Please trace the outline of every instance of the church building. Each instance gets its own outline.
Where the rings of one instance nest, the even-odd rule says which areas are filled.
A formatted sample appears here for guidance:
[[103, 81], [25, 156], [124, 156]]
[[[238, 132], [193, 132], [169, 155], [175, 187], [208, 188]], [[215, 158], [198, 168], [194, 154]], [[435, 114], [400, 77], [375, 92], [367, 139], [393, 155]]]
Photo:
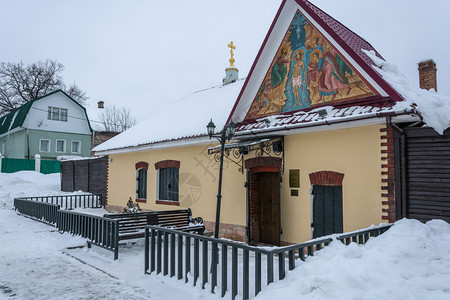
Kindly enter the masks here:
[[[307, 0], [284, 0], [280, 7], [245, 80], [239, 79], [234, 57], [235, 44], [230, 43], [231, 59], [222, 84], [182, 99], [169, 111], [160, 113], [94, 148], [96, 155], [108, 155], [107, 202], [109, 209], [121, 211], [130, 197], [146, 210], [164, 210], [190, 208], [195, 216], [201, 216], [208, 230], [214, 231], [218, 186], [221, 179], [222, 185], [220, 219], [220, 237], [260, 244], [281, 245], [301, 242], [328, 234], [351, 231], [385, 222], [393, 222], [401, 217], [432, 218], [442, 210], [427, 210], [418, 190], [426, 191], [427, 182], [420, 179], [405, 159], [406, 150], [420, 142], [407, 143], [414, 137], [438, 138], [450, 143], [450, 136], [437, 134], [432, 128], [422, 128], [425, 123], [420, 110], [406, 94], [383, 76], [383, 58], [369, 43]], [[208, 136], [206, 126], [211, 120], [219, 132], [236, 123], [236, 132], [224, 145], [223, 178], [219, 178], [219, 164], [221, 148], [216, 139]], [[432, 164], [428, 164], [429, 178], [434, 179]], [[418, 159], [415, 170], [425, 163]], [[442, 197], [436, 196], [435, 203], [441, 203]], [[214, 99], [215, 105], [210, 105], [210, 99]], [[426, 151], [419, 147], [417, 153]]]

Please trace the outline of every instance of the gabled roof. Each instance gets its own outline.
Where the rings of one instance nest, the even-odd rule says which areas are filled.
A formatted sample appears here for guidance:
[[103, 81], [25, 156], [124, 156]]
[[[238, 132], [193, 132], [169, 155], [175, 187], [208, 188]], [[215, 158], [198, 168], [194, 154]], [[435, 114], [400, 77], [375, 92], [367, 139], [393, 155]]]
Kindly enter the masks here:
[[311, 17], [323, 27], [327, 33], [331, 35], [346, 52], [385, 90], [394, 101], [402, 101], [403, 97], [373, 69], [375, 65], [372, 60], [362, 49], [369, 51], [374, 51], [378, 57], [383, 59], [381, 55], [376, 51], [372, 45], [354, 32], [310, 2], [306, 0], [295, 0], [299, 5], [309, 13]]
[[[370, 84], [378, 91], [374, 94], [381, 101], [385, 101], [386, 97], [391, 99], [395, 102], [405, 100], [397, 91], [374, 70], [375, 65], [371, 59], [365, 54], [363, 50], [375, 51], [376, 55], [381, 58], [372, 45], [342, 24], [308, 1], [306, 0], [284, 0], [281, 5], [252, 66], [246, 81], [230, 114], [227, 122], [232, 120], [236, 123], [243, 121], [245, 116], [251, 108], [256, 92], [254, 85], [262, 85], [261, 81], [255, 84], [255, 72], [259, 73], [269, 71], [261, 69], [267, 67], [267, 62], [273, 58], [279, 50], [285, 41], [275, 38], [282, 32], [286, 32], [290, 25], [286, 25], [287, 20], [292, 20], [292, 14], [289, 13], [297, 9], [305, 18], [330, 44], [335, 46], [343, 56], [347, 60], [363, 74], [362, 79], [370, 80]], [[348, 105], [354, 105], [359, 99], [354, 99]], [[251, 92], [245, 92], [250, 85]]]
[[14, 129], [22, 126], [29, 111], [33, 103], [54, 94], [59, 93], [63, 94], [82, 108], [86, 116], [86, 120], [87, 120], [90, 131], [92, 132], [92, 130], [85, 108], [77, 102], [71, 97], [66, 93], [60, 89], [43, 96], [30, 101], [12, 111], [4, 116], [0, 117], [0, 135], [4, 134]]
[[123, 132], [109, 140], [97, 146], [92, 150], [95, 152], [114, 151], [120, 149], [144, 149], [159, 144], [169, 143], [175, 141], [178, 143], [182, 140], [192, 141], [192, 138], [205, 138], [205, 143], [209, 142], [206, 132], [206, 126], [211, 118], [219, 130], [224, 127], [227, 116], [242, 86], [244, 80], [238, 80], [225, 86], [221, 85], [196, 92], [177, 101], [169, 103], [166, 109], [155, 113], [146, 120]]

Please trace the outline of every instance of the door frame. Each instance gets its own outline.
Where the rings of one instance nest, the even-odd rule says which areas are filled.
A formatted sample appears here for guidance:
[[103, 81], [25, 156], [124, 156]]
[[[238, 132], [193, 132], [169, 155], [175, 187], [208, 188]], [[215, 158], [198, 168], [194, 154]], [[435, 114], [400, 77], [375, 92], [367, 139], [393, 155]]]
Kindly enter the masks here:
[[247, 172], [247, 181], [245, 184], [247, 197], [246, 202], [246, 222], [245, 239], [247, 243], [255, 242], [251, 238], [251, 224], [250, 203], [252, 200], [252, 195], [251, 190], [254, 184], [252, 176], [258, 173], [278, 173], [278, 241], [277, 246], [279, 246], [281, 241], [281, 172], [282, 160], [281, 158], [267, 157], [258, 157], [254, 158], [245, 160], [245, 168]]

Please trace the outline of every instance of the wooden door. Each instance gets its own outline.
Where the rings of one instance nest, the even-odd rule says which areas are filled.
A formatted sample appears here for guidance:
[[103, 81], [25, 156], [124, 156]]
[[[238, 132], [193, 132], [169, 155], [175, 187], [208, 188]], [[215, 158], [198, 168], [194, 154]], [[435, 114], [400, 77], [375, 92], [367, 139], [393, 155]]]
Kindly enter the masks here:
[[260, 242], [273, 245], [279, 245], [280, 241], [280, 212], [279, 189], [279, 172], [271, 172], [269, 173], [260, 173], [258, 179], [259, 207], [259, 224]]
[[314, 185], [313, 188], [314, 197], [313, 204], [313, 222], [314, 230], [313, 237], [315, 238], [335, 233], [343, 233], [343, 220], [342, 197], [342, 186], [330, 186]]

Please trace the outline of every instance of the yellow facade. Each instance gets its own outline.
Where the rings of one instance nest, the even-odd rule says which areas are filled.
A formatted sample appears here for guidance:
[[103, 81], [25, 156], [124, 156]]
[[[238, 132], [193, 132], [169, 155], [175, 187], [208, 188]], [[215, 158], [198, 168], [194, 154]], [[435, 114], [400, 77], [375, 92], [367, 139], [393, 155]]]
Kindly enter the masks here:
[[[282, 241], [291, 242], [300, 242], [311, 238], [311, 196], [308, 191], [311, 187], [309, 174], [319, 171], [334, 171], [344, 174], [343, 185], [343, 204], [344, 232], [352, 231], [383, 222], [382, 217], [381, 188], [381, 154], [380, 125], [330, 131], [287, 136], [284, 141], [285, 145], [285, 157], [286, 169], [281, 187], [281, 226], [283, 230]], [[288, 177], [289, 169], [300, 169], [300, 183], [299, 196], [291, 196]]]
[[[200, 216], [207, 221], [214, 221], [216, 205], [218, 181], [218, 164], [213, 157], [207, 154], [207, 148], [215, 145], [206, 145], [174, 148], [159, 150], [152, 150], [110, 155], [108, 182], [108, 205], [124, 207], [130, 196], [134, 201], [136, 197], [136, 171], [135, 164], [141, 161], [149, 163], [147, 178], [147, 202], [139, 204], [142, 209], [155, 210], [167, 210], [187, 208], [191, 208], [194, 217]], [[244, 179], [244, 175], [239, 172], [237, 165], [224, 161], [223, 193], [221, 212], [221, 222], [245, 226], [245, 215], [246, 211]], [[157, 188], [157, 172], [154, 167], [155, 163], [166, 160], [175, 160], [180, 161], [179, 177], [179, 200], [180, 206], [156, 204]]]
[[[285, 171], [282, 175], [282, 180], [280, 193], [282, 240], [291, 244], [311, 239], [311, 196], [309, 192], [311, 186], [309, 174], [319, 171], [334, 171], [344, 174], [343, 185], [343, 204], [344, 232], [358, 229], [382, 222], [381, 184], [382, 172], [380, 129], [384, 126], [376, 125], [363, 127], [290, 135], [284, 137], [285, 154]], [[143, 161], [149, 164], [147, 178], [147, 203], [140, 203], [141, 208], [152, 210], [166, 210], [190, 207], [194, 216], [201, 216], [205, 221], [214, 222], [218, 181], [218, 164], [212, 156], [207, 154], [207, 148], [214, 144], [200, 146], [180, 147], [158, 150], [151, 150], [110, 155], [108, 183], [108, 205], [124, 207], [130, 197], [134, 200], [136, 196], [136, 163]], [[221, 223], [232, 224], [246, 226], [246, 203], [245, 174], [240, 173], [237, 166], [225, 159], [222, 200]], [[179, 206], [156, 204], [157, 180], [157, 172], [154, 167], [155, 163], [166, 160], [180, 160]], [[291, 196], [291, 188], [289, 188], [289, 169], [300, 169], [300, 185], [298, 196]], [[249, 153], [244, 159], [252, 158], [255, 154]]]

